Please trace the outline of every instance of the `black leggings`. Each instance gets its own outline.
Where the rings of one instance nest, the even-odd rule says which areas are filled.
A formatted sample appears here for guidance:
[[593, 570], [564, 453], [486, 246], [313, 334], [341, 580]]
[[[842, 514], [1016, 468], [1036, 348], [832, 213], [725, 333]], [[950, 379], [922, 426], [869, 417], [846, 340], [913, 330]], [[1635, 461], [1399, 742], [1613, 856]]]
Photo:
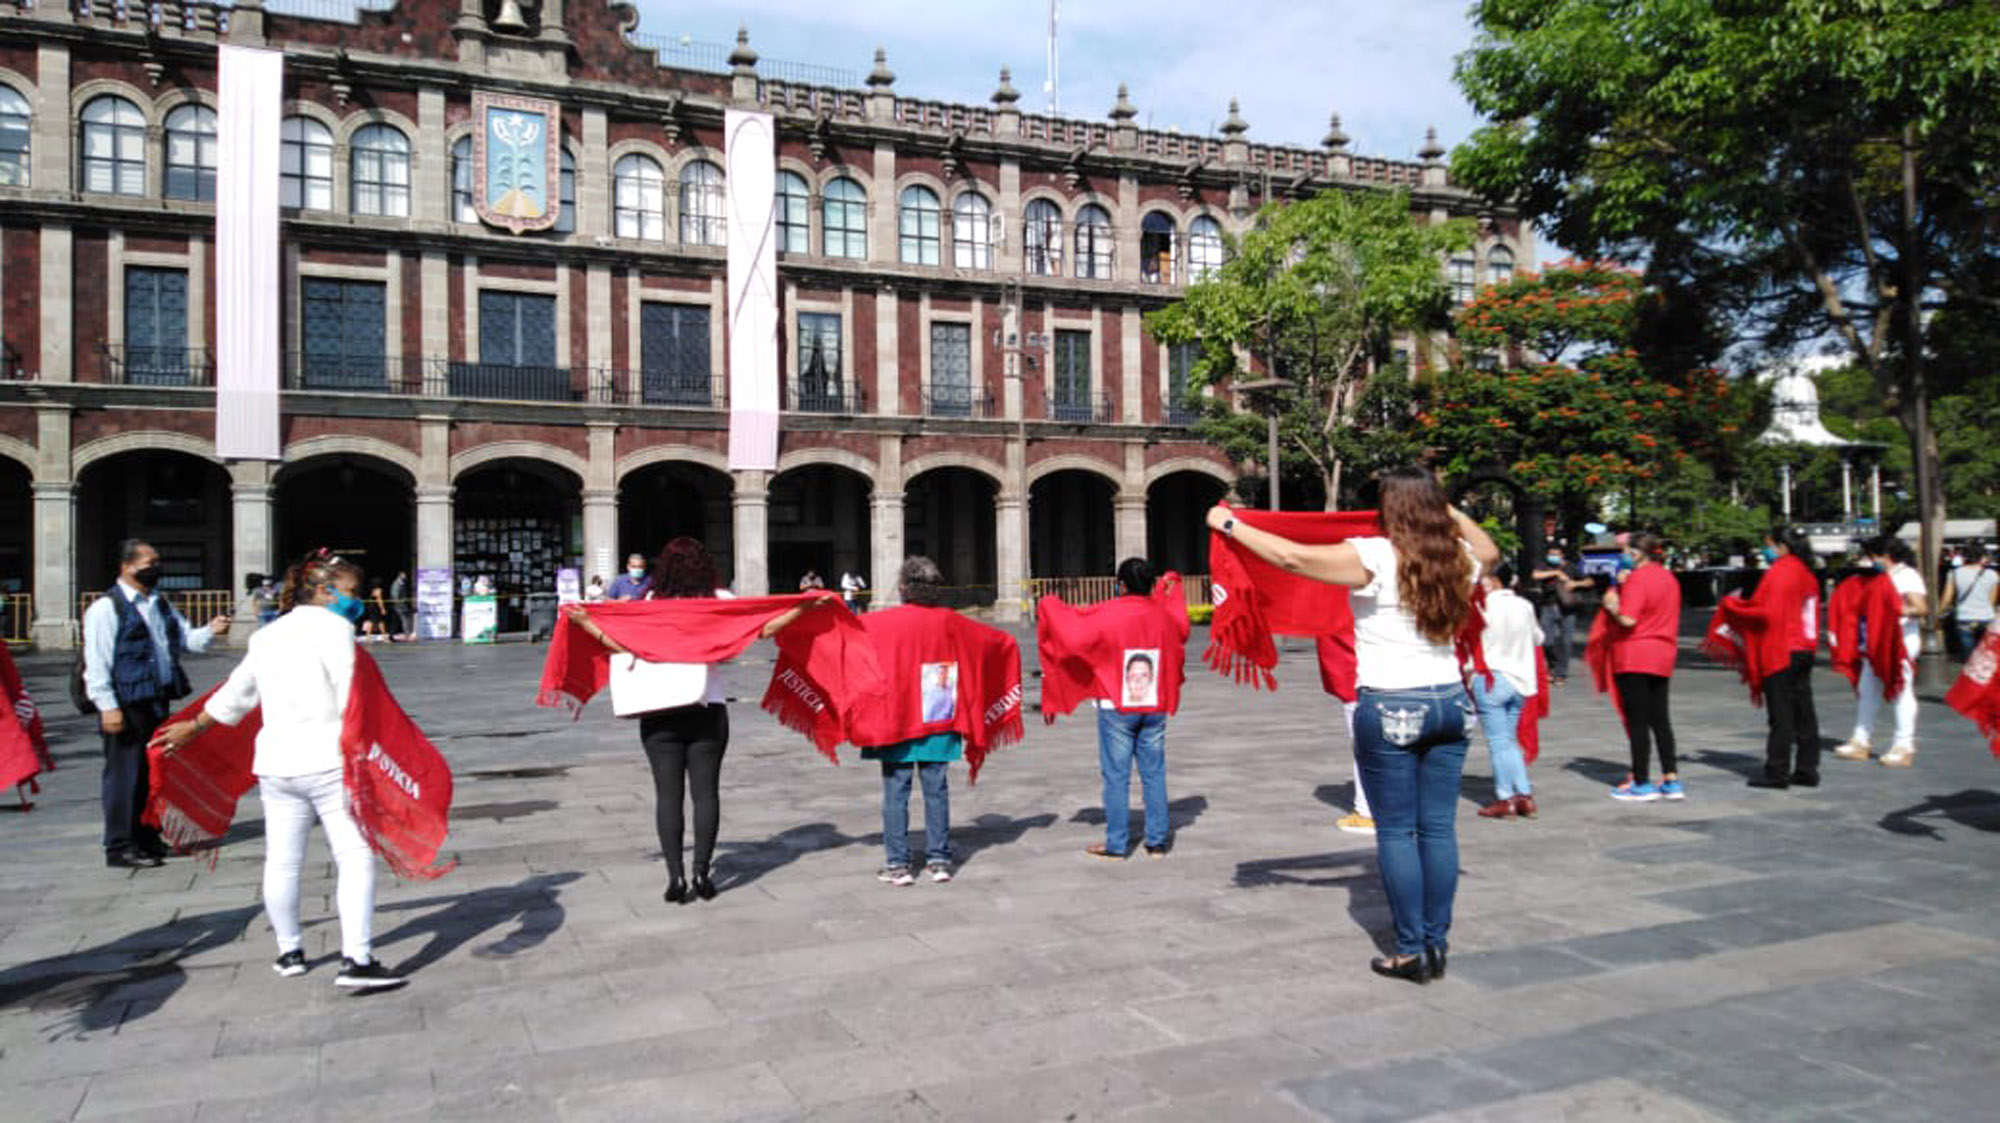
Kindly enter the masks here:
[[1795, 774], [1817, 779], [1821, 746], [1811, 680], [1815, 654], [1810, 651], [1794, 651], [1785, 669], [1767, 677], [1762, 681], [1769, 729], [1764, 776], [1774, 780], [1788, 780]]
[[684, 797], [691, 797], [694, 809], [694, 868], [698, 875], [708, 872], [719, 829], [719, 775], [729, 736], [727, 707], [720, 704], [698, 704], [644, 714], [640, 720], [642, 742], [652, 771], [656, 794], [656, 824], [661, 848], [672, 878], [683, 879]]
[[1641, 672], [1624, 672], [1615, 674], [1615, 685], [1628, 732], [1632, 774], [1635, 785], [1648, 783], [1651, 749], [1656, 745], [1663, 777], [1677, 774], [1676, 743], [1669, 715], [1669, 677]]

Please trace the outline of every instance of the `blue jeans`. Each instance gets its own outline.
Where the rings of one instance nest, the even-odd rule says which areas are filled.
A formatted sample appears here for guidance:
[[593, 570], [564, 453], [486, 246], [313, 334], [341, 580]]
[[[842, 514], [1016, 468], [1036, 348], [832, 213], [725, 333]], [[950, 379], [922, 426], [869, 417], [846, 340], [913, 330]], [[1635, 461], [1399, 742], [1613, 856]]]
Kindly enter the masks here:
[[1466, 728], [1469, 704], [1463, 685], [1456, 682], [1394, 691], [1362, 688], [1355, 717], [1355, 740], [1362, 780], [1374, 813], [1378, 860], [1393, 918], [1397, 955], [1416, 954], [1428, 947], [1446, 950], [1459, 867], [1455, 828], [1459, 784], [1467, 748]]
[[883, 805], [883, 831], [887, 866], [909, 866], [908, 814], [913, 772], [920, 778], [923, 793], [927, 861], [934, 863], [950, 863], [948, 772], [949, 762], [885, 763], [881, 764], [884, 788]]
[[1166, 714], [1128, 714], [1100, 707], [1097, 718], [1106, 830], [1105, 848], [1109, 853], [1124, 854], [1129, 848], [1129, 794], [1131, 769], [1136, 760], [1142, 788], [1145, 846], [1157, 849], [1167, 846], [1169, 835], [1169, 811], [1165, 775]]
[[1518, 724], [1527, 698], [1503, 675], [1494, 672], [1492, 686], [1487, 686], [1484, 675], [1475, 672], [1471, 677], [1473, 697], [1489, 750], [1497, 800], [1532, 794], [1523, 753], [1517, 738]]

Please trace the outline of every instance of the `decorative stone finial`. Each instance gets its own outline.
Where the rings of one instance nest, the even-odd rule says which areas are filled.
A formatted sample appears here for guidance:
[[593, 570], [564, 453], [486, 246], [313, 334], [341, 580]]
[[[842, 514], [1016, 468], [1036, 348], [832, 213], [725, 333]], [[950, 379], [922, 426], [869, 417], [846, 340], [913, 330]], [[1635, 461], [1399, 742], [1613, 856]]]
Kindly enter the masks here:
[[1010, 106], [1018, 102], [1021, 96], [1020, 92], [1012, 86], [1010, 68], [1002, 66], [999, 73], [999, 84], [991, 96], [991, 101], [997, 105], [1005, 107]]
[[1120, 83], [1117, 89], [1117, 98], [1108, 115], [1114, 121], [1123, 123], [1131, 120], [1137, 116], [1138, 110], [1130, 101], [1128, 88], [1125, 83]]
[[753, 75], [759, 58], [756, 51], [750, 47], [747, 26], [739, 25], [734, 48], [727, 59], [734, 75], [744, 76]]
[[874, 63], [873, 68], [866, 78], [866, 84], [872, 88], [887, 88], [895, 82], [895, 76], [886, 63], [886, 50], [878, 46], [874, 53]]
[[1332, 152], [1343, 152], [1351, 142], [1351, 138], [1342, 130], [1340, 114], [1334, 112], [1330, 117], [1330, 125], [1329, 130], [1322, 139], [1322, 146]]
[[1427, 128], [1424, 143], [1417, 153], [1420, 159], [1428, 164], [1438, 163], [1445, 154], [1446, 150], [1439, 141], [1435, 127]]
[[1229, 113], [1218, 129], [1226, 137], [1235, 138], [1240, 137], [1249, 130], [1249, 124], [1241, 115], [1238, 99], [1232, 98], [1229, 103]]

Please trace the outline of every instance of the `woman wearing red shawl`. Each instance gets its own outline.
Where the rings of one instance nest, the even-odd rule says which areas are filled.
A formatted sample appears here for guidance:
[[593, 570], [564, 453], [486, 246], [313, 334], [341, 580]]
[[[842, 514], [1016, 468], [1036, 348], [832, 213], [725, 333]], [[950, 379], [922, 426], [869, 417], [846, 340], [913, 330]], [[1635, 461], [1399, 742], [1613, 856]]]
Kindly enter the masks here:
[[1882, 766], [1911, 767], [1916, 750], [1914, 743], [1918, 706], [1914, 685], [1914, 654], [1921, 650], [1920, 621], [1929, 609], [1923, 577], [1914, 566], [1914, 551], [1900, 539], [1887, 535], [1870, 539], [1862, 548], [1880, 576], [1848, 579], [1866, 584], [1871, 591], [1884, 582], [1890, 586], [1881, 599], [1884, 608], [1893, 605], [1894, 613], [1847, 614], [1836, 629], [1836, 656], [1850, 643], [1847, 625], [1854, 625], [1851, 642], [1866, 650], [1868, 657], [1859, 659], [1858, 677], [1852, 673], [1858, 694], [1857, 717], [1851, 738], [1833, 751], [1842, 759], [1865, 761], [1871, 757], [1873, 729], [1886, 696], [1893, 707], [1893, 738], [1890, 750], [1879, 757]]
[[1769, 727], [1764, 769], [1748, 781], [1749, 787], [1782, 790], [1794, 784], [1811, 788], [1819, 785], [1819, 730], [1810, 679], [1818, 640], [1819, 585], [1809, 544], [1797, 530], [1778, 527], [1766, 536], [1763, 554], [1769, 566], [1751, 597], [1728, 596], [1718, 607], [1703, 648], [1714, 658], [1736, 668], [1749, 686], [1752, 703], [1765, 705]]
[[1359, 537], [1328, 545], [1303, 545], [1238, 522], [1227, 507], [1211, 508], [1207, 524], [1267, 562], [1303, 577], [1350, 587], [1354, 613], [1358, 697], [1353, 736], [1375, 822], [1377, 853], [1395, 927], [1394, 954], [1371, 961], [1375, 973], [1420, 983], [1443, 976], [1458, 872], [1455, 822], [1471, 707], [1454, 642], [1475, 613], [1474, 585], [1479, 569], [1497, 564], [1500, 553], [1480, 526], [1450, 504], [1434, 478], [1422, 468], [1392, 468], [1380, 476], [1380, 520], [1386, 537]]
[[[1638, 802], [1686, 798], [1678, 777], [1675, 738], [1669, 714], [1669, 686], [1676, 662], [1682, 599], [1679, 583], [1663, 566], [1664, 541], [1656, 534], [1643, 533], [1632, 536], [1626, 553], [1635, 567], [1605, 597], [1597, 631], [1595, 627], [1587, 660], [1602, 690], [1601, 670], [1607, 670], [1615, 686], [1618, 709], [1627, 729], [1632, 771], [1610, 794], [1616, 800]], [[1656, 746], [1662, 775], [1657, 786], [1650, 782], [1651, 755]]]
[[[572, 614], [578, 625], [612, 652], [610, 685], [615, 715], [638, 719], [641, 739], [654, 781], [656, 800], [656, 829], [670, 878], [662, 898], [668, 903], [686, 903], [691, 893], [683, 862], [686, 802], [694, 808], [694, 853], [692, 895], [708, 901], [717, 894], [709, 870], [719, 830], [719, 774], [729, 741], [728, 709], [715, 664], [654, 662], [640, 659], [590, 620], [585, 609]], [[729, 596], [720, 586], [714, 558], [698, 540], [683, 535], [666, 543], [637, 597], [646, 600]], [[804, 612], [803, 606], [767, 622], [760, 637], [773, 636]]]

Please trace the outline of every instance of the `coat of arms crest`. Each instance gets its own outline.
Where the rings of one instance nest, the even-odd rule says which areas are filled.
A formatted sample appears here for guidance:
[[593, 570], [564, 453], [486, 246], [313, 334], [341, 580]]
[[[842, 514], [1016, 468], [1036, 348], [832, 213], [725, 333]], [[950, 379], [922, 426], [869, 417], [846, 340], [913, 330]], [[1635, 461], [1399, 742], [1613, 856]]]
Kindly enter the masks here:
[[517, 233], [550, 229], [556, 222], [560, 203], [556, 189], [559, 182], [560, 110], [555, 101], [481, 92], [473, 97], [473, 204], [478, 217], [485, 223]]

